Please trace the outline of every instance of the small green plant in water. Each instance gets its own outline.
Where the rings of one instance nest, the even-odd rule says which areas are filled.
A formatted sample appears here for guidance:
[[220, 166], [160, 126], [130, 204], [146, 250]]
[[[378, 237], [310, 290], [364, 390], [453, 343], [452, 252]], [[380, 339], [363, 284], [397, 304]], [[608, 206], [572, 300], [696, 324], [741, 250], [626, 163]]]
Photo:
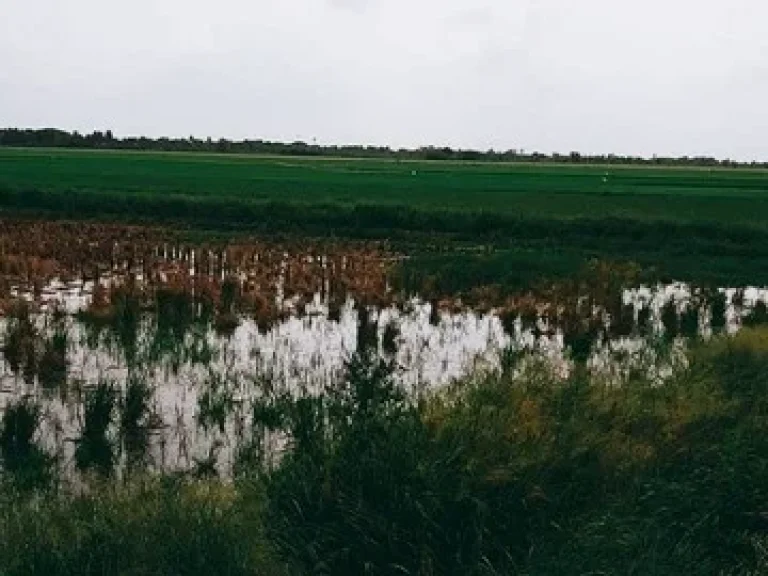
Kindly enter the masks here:
[[237, 383], [229, 380], [226, 376], [212, 372], [209, 376], [206, 388], [198, 399], [198, 410], [196, 416], [197, 422], [206, 432], [217, 428], [220, 433], [224, 433], [227, 420], [236, 406], [233, 392], [231, 387]]
[[100, 381], [96, 387], [86, 391], [84, 406], [83, 424], [80, 436], [76, 442], [75, 456], [77, 468], [82, 471], [95, 470], [104, 476], [112, 473], [115, 460], [115, 444], [108, 434], [117, 402], [118, 397], [114, 386], [111, 382]]
[[725, 294], [719, 291], [715, 291], [711, 296], [709, 300], [711, 313], [711, 326], [714, 331], [720, 331], [725, 327], [726, 323], [727, 299]]
[[400, 330], [398, 326], [394, 321], [390, 321], [384, 328], [381, 339], [382, 350], [389, 356], [393, 356], [396, 354], [398, 347], [398, 339], [400, 335]]
[[29, 307], [26, 303], [20, 302], [11, 311], [9, 321], [6, 327], [3, 345], [3, 353], [5, 360], [15, 374], [21, 373], [27, 383], [33, 383], [38, 370], [38, 351], [40, 344], [40, 335], [32, 320]]
[[675, 301], [672, 299], [662, 307], [661, 314], [661, 320], [665, 330], [665, 336], [669, 339], [674, 339], [680, 334], [680, 321]]
[[48, 389], [59, 388], [66, 385], [69, 362], [67, 357], [68, 345], [68, 336], [65, 330], [59, 329], [45, 342], [42, 355], [39, 362], [38, 371], [38, 376], [41, 384]]
[[692, 303], [690, 303], [680, 316], [679, 326], [680, 334], [688, 338], [695, 338], [698, 336], [700, 327], [699, 308]]
[[127, 458], [129, 467], [133, 468], [144, 464], [148, 455], [149, 439], [154, 426], [153, 418], [152, 403], [154, 392], [145, 379], [133, 374], [129, 379], [124, 393], [120, 400], [120, 435]]
[[25, 489], [49, 486], [52, 482], [54, 459], [47, 454], [35, 443], [34, 439], [42, 420], [42, 413], [40, 407], [28, 398], [23, 398], [7, 406], [4, 413], [0, 430], [0, 454], [2, 458], [4, 468], [16, 485]]
[[744, 326], [756, 326], [766, 324], [768, 324], [768, 305], [762, 301], [758, 301], [755, 305], [751, 312], [744, 320]]

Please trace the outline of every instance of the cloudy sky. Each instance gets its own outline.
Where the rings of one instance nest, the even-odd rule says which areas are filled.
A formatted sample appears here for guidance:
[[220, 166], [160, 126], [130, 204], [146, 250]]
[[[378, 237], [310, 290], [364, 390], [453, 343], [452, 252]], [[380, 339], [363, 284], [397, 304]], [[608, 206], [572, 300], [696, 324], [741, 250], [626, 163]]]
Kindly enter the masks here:
[[768, 159], [768, 2], [762, 0], [133, 0], [0, 0], [0, 126], [55, 127], [85, 131], [111, 128], [118, 135], [225, 137], [412, 146], [431, 144], [459, 147], [638, 154], [711, 155], [743, 159]]

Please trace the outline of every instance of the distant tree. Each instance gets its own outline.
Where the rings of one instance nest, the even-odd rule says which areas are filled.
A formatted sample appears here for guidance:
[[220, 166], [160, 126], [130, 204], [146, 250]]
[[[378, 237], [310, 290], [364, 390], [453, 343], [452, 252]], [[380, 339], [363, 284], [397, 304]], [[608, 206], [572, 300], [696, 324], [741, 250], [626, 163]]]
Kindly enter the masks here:
[[712, 157], [665, 157], [654, 155], [648, 159], [636, 156], [600, 155], [584, 155], [577, 151], [573, 151], [566, 155], [555, 153], [549, 155], [538, 152], [528, 153], [523, 149], [512, 149], [502, 152], [491, 149], [483, 151], [430, 146], [414, 149], [393, 149], [383, 146], [337, 145], [325, 146], [298, 141], [289, 143], [254, 140], [233, 141], [222, 139], [215, 141], [209, 137], [204, 140], [191, 136], [182, 139], [134, 137], [116, 138], [111, 130], [94, 132], [85, 136], [76, 131], [68, 132], [52, 128], [33, 130], [9, 128], [0, 130], [0, 146], [35, 147], [102, 148], [135, 150], [185, 151], [313, 156], [325, 155], [335, 157], [364, 158], [386, 158], [400, 160], [458, 160], [494, 162], [502, 161], [513, 162], [517, 161], [542, 163], [559, 162], [590, 164], [602, 163], [615, 164], [721, 167], [768, 167], [766, 162], [737, 163], [731, 159], [719, 160]]

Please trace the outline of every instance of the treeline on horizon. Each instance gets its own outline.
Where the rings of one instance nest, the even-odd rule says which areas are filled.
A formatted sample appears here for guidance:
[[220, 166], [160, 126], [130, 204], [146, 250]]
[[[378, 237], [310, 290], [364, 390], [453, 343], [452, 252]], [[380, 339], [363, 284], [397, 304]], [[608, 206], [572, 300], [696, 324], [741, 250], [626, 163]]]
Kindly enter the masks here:
[[0, 146], [19, 147], [126, 150], [145, 151], [223, 153], [321, 157], [358, 158], [406, 160], [499, 162], [529, 162], [585, 164], [622, 164], [664, 166], [745, 167], [768, 167], [768, 162], [744, 162], [700, 156], [667, 157], [655, 156], [651, 158], [615, 155], [584, 155], [578, 152], [548, 154], [511, 149], [504, 151], [490, 150], [482, 151], [429, 146], [416, 149], [395, 149], [385, 146], [339, 145], [319, 145], [298, 141], [287, 143], [258, 140], [199, 139], [194, 137], [180, 138], [115, 137], [111, 130], [83, 134], [55, 129], [27, 129], [7, 128], [0, 130]]

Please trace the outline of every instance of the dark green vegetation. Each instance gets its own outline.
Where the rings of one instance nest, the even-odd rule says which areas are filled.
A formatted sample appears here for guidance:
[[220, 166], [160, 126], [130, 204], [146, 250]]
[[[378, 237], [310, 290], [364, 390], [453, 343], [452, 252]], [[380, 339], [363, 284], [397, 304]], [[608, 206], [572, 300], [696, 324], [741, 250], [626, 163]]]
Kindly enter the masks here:
[[[578, 368], [567, 380], [558, 379], [547, 367], [520, 356], [509, 356], [501, 373], [471, 378], [451, 388], [415, 399], [406, 396], [385, 361], [375, 360], [363, 342], [349, 364], [346, 377], [317, 397], [266, 396], [254, 404], [251, 441], [241, 449], [235, 480], [229, 483], [187, 475], [147, 477], [138, 473], [107, 483], [94, 478], [79, 496], [53, 483], [18, 483], [19, 475], [51, 467], [33, 440], [40, 413], [26, 400], [7, 409], [0, 434], [5, 483], [0, 500], [0, 572], [7, 574], [530, 574], [765, 574], [768, 562], [768, 332], [752, 328], [733, 338], [720, 337], [692, 349], [689, 366], [659, 388], [638, 377], [623, 388], [605, 387]], [[271, 466], [263, 448], [268, 433], [286, 433], [287, 453]]]
[[129, 480], [119, 485], [95, 483], [87, 495], [72, 496], [50, 492], [30, 493], [6, 488], [0, 496], [0, 572], [10, 575], [93, 575], [176, 574], [180, 575], [247, 574], [259, 575], [286, 574], [271, 557], [263, 531], [259, 495], [252, 491], [243, 493], [217, 482], [168, 477]]
[[656, 168], [368, 160], [106, 151], [0, 149], [0, 207], [12, 212], [37, 213], [52, 217], [127, 218], [222, 231], [289, 236], [387, 239], [417, 258], [412, 264], [418, 275], [403, 273], [404, 284], [430, 276], [433, 282], [476, 285], [478, 272], [494, 283], [519, 287], [539, 278], [569, 275], [591, 258], [633, 260], [668, 277], [727, 284], [768, 283], [768, 256], [763, 248], [768, 240], [768, 173], [756, 170]]

